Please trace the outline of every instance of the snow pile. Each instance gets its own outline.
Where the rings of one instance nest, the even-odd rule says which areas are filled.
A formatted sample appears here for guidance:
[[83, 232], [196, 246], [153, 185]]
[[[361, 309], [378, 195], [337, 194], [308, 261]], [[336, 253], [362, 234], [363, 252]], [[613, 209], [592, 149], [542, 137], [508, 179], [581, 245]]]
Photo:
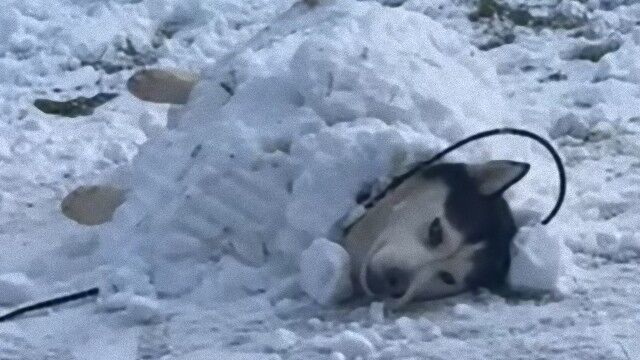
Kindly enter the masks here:
[[[188, 297], [201, 304], [264, 293], [294, 294], [304, 290], [321, 304], [342, 300], [349, 292], [346, 255], [324, 240], [311, 247], [315, 239], [341, 240], [342, 222], [357, 205], [356, 199], [376, 190], [376, 185], [396, 175], [450, 143], [477, 131], [504, 125], [518, 126], [499, 93], [494, 69], [486, 64], [484, 57], [452, 31], [421, 15], [368, 2], [343, 1], [333, 2], [280, 20], [289, 31], [262, 39], [259, 45], [242, 48], [229, 62], [228, 74], [214, 64], [202, 73], [206, 78], [195, 88], [189, 104], [175, 112], [174, 129], [152, 128], [152, 136], [133, 160], [125, 182], [132, 185], [125, 202], [115, 214], [112, 223], [97, 229], [98, 246], [87, 246], [89, 261], [106, 265], [99, 274], [107, 273], [105, 288], [118, 289], [105, 303], [105, 307], [129, 309], [145, 321], [154, 321], [160, 312], [155, 303], [140, 302], [139, 296]], [[548, 160], [527, 146], [491, 147], [479, 142], [452, 156], [469, 161], [486, 161], [493, 158]], [[550, 189], [554, 184], [541, 183], [526, 195], [546, 204], [538, 189]], [[70, 268], [88, 269], [87, 264], [75, 260], [58, 271], [68, 273]], [[291, 279], [298, 275], [306, 280], [291, 285]]]
[[[397, 174], [445, 145], [475, 131], [502, 125], [509, 115], [495, 89], [495, 80], [481, 58], [454, 34], [422, 16], [369, 3], [337, 2], [290, 20], [300, 30], [257, 50], [249, 49], [239, 54], [233, 65], [233, 97], [220, 95], [219, 77], [204, 81], [195, 89], [192, 100], [179, 114], [176, 128], [160, 134], [143, 146], [132, 164], [130, 198], [115, 215], [113, 224], [103, 231], [100, 252], [111, 265], [131, 267], [148, 273], [159, 295], [178, 296], [194, 291], [200, 299], [227, 299], [268, 290], [304, 263], [302, 288], [321, 303], [342, 299], [349, 291], [345, 254], [337, 255], [325, 246], [309, 247], [313, 239], [324, 237], [339, 241], [341, 220], [356, 206], [356, 197], [381, 179]], [[311, 284], [310, 269], [324, 262], [333, 266], [314, 278], [327, 284]], [[472, 152], [488, 157], [497, 153], [479, 145]], [[216, 74], [220, 70], [215, 68], [203, 74]]]
[[271, 333], [265, 334], [261, 341], [262, 345], [264, 346], [267, 351], [281, 352], [287, 350], [291, 348], [299, 342], [298, 336], [294, 333], [286, 329], [280, 328]]

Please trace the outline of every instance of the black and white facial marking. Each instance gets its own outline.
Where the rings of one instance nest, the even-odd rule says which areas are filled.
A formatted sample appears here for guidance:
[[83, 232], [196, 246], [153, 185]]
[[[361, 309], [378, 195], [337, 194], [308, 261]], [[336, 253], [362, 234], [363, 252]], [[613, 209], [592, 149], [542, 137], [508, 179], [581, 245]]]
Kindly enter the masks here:
[[483, 164], [467, 164], [455, 163], [434, 165], [418, 171], [397, 184], [380, 199], [354, 224], [346, 232], [344, 244], [352, 259], [352, 276], [365, 293], [389, 299], [391, 306], [399, 307], [416, 298], [425, 299], [439, 298], [479, 287], [496, 288], [504, 283], [510, 263], [510, 243], [517, 230], [509, 206], [502, 196], [504, 191], [524, 177], [529, 169], [529, 164], [507, 161], [493, 161]]

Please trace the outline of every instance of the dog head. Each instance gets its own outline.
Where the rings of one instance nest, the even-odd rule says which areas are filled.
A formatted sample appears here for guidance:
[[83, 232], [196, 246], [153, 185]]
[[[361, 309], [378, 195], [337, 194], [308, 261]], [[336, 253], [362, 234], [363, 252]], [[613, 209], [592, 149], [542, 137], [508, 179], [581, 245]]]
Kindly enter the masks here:
[[496, 288], [504, 283], [510, 263], [510, 243], [517, 230], [509, 206], [502, 196], [506, 190], [525, 176], [529, 169], [529, 164], [507, 161], [492, 161], [484, 164], [439, 164], [420, 169], [394, 183], [368, 210], [364, 215], [346, 230], [344, 245], [352, 260], [352, 276], [357, 284], [368, 294], [389, 299], [391, 306], [399, 307], [414, 299], [433, 299], [451, 295], [479, 287]]

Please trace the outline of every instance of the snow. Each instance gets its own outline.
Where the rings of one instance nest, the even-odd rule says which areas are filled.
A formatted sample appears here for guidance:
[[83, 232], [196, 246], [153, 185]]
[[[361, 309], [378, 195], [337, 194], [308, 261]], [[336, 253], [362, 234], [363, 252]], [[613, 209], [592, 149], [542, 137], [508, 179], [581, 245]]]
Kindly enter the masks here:
[[129, 300], [126, 309], [127, 317], [134, 322], [141, 323], [161, 322], [162, 312], [160, 305], [155, 301], [146, 297], [138, 296], [132, 296]]
[[262, 340], [264, 346], [267, 351], [282, 352], [290, 349], [298, 343], [299, 339], [297, 335], [291, 331], [283, 328], [279, 328], [273, 332], [265, 335], [264, 339]]
[[24, 274], [20, 273], [7, 273], [0, 275], [0, 305], [17, 305], [23, 303], [32, 299], [36, 292], [35, 284]]
[[462, 303], [458, 303], [460, 304], [457, 304], [453, 307], [452, 312], [454, 316], [460, 319], [468, 320], [473, 318], [477, 316], [477, 310], [476, 310], [471, 306], [467, 304]]
[[550, 236], [543, 225], [535, 225], [530, 227], [521, 227], [514, 240], [511, 269], [507, 280], [510, 287], [516, 290], [528, 292], [560, 291], [559, 284], [560, 278], [568, 272], [567, 267], [570, 263], [566, 257], [565, 248], [559, 238]]
[[384, 323], [385, 320], [384, 303], [380, 302], [372, 302], [369, 308], [369, 314], [372, 321], [378, 323]]
[[585, 139], [589, 134], [589, 129], [587, 125], [583, 120], [574, 113], [570, 113], [566, 115], [561, 117], [554, 123], [552, 127], [549, 131], [549, 136], [554, 139], [564, 136], [568, 136], [572, 137], [576, 139]]
[[336, 354], [341, 354], [348, 359], [365, 358], [370, 358], [373, 354], [375, 349], [373, 345], [365, 336], [349, 330], [346, 330], [341, 333], [330, 338], [322, 337], [317, 338], [311, 341], [314, 347], [321, 349], [334, 350], [334, 356], [340, 356]]
[[[406, 317], [400, 317], [395, 321], [398, 328], [403, 337], [413, 342], [431, 341], [441, 336], [441, 332], [440, 328], [436, 326], [426, 319], [420, 319], [416, 320]], [[457, 314], [457, 308], [462, 304], [458, 304], [454, 310]]]
[[320, 304], [325, 305], [331, 305], [336, 304], [351, 297], [353, 293], [353, 286], [351, 282], [350, 273], [351, 266], [348, 253], [338, 244], [325, 239], [317, 239], [300, 255], [300, 280], [302, 289], [311, 297]]
[[[111, 0], [98, 2], [29, 0], [8, 2], [0, 17], [0, 220], [0, 305], [3, 309], [51, 295], [100, 286], [98, 305], [83, 301], [0, 324], [0, 358], [117, 358], [236, 359], [475, 358], [639, 358], [640, 240], [638, 233], [638, 92], [640, 61], [639, 2], [566, 1], [538, 8], [535, 13], [562, 16], [577, 28], [548, 25], [541, 29], [468, 20], [473, 1], [323, 1], [311, 11], [290, 1]], [[549, 226], [536, 225], [555, 200], [557, 185], [549, 156], [536, 145], [504, 137], [476, 143], [450, 156], [449, 160], [480, 161], [500, 158], [531, 162], [532, 171], [506, 195], [519, 224], [509, 282], [523, 297], [482, 292], [416, 304], [396, 313], [364, 300], [343, 301], [349, 293], [346, 255], [339, 246], [341, 226], [360, 211], [354, 201], [363, 189], [372, 191], [409, 166], [470, 133], [500, 126], [524, 127], [551, 138], [566, 162], [570, 185], [566, 205]], [[126, 79], [143, 66], [199, 71], [202, 77], [187, 106], [175, 107], [142, 103], [126, 93]], [[128, 197], [110, 223], [94, 227], [81, 226], [61, 216], [59, 201], [76, 186], [100, 183], [129, 188]], [[90, 116], [70, 119], [40, 113], [31, 105], [36, 98], [63, 100], [107, 91], [121, 94]], [[476, 46], [492, 36], [490, 25], [514, 33], [514, 42], [482, 52]], [[232, 97], [218, 85], [222, 80], [234, 90]]]

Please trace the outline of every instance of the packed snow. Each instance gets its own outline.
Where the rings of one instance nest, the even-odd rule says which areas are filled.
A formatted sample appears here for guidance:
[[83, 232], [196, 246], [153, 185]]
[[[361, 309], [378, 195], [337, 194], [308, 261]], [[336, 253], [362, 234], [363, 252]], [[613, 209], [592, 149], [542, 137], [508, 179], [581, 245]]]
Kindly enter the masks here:
[[[11, 1], [0, 16], [0, 242], [0, 309], [99, 285], [101, 293], [97, 301], [86, 300], [0, 323], [0, 359], [129, 359], [317, 359], [482, 358], [619, 359], [640, 358], [640, 307], [640, 238], [637, 233], [640, 102], [640, 1], [562, 1], [555, 4], [495, 3], [505, 7], [501, 16], [481, 17], [476, 2], [326, 0], [315, 6], [290, 1], [168, 0], [54, 1]], [[352, 297], [348, 255], [340, 245], [342, 228], [362, 211], [355, 199], [381, 189], [391, 178], [469, 134], [499, 126], [523, 127], [554, 140], [568, 167], [569, 191], [565, 207], [549, 226], [537, 224], [557, 199], [558, 185], [550, 156], [538, 144], [506, 137], [472, 143], [446, 159], [471, 162], [505, 159], [530, 162], [532, 171], [506, 194], [520, 228], [514, 242], [509, 282], [514, 294], [494, 294], [484, 291], [412, 305], [392, 313], [380, 303]], [[184, 107], [141, 103], [126, 92], [126, 80], [137, 70], [147, 67], [175, 68], [199, 72], [201, 78]], [[127, 189], [126, 199], [109, 223], [84, 227], [65, 218], [59, 208], [61, 199], [79, 185], [106, 184]], [[121, 95], [84, 117], [68, 118], [43, 114], [31, 104], [38, 98], [63, 100], [113, 91]], [[513, 9], [527, 9], [531, 23], [517, 25], [523, 15]]]
[[25, 302], [31, 300], [36, 292], [35, 284], [24, 274], [20, 273], [5, 273], [0, 276], [0, 300], [0, 304], [5, 305], [17, 305]]
[[325, 305], [335, 304], [347, 299], [353, 295], [353, 284], [351, 283], [350, 274], [351, 265], [349, 254], [339, 245], [326, 239], [317, 239], [300, 255], [300, 284], [305, 293], [307, 294], [320, 304]]

